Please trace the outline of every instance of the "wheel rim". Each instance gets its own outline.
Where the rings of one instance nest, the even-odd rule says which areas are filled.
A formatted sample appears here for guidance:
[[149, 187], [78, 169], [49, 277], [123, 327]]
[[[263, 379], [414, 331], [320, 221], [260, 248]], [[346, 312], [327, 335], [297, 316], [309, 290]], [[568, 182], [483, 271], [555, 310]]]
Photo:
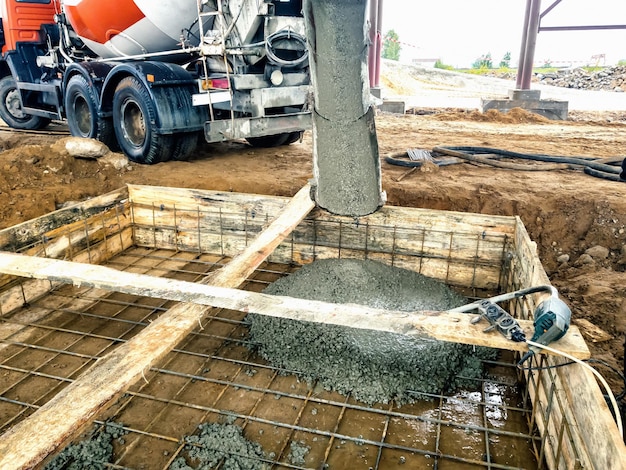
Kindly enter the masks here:
[[120, 121], [121, 127], [125, 140], [135, 147], [139, 148], [144, 145], [146, 138], [146, 126], [144, 114], [136, 101], [128, 99], [121, 105], [121, 119]]
[[21, 100], [17, 89], [12, 89], [6, 94], [5, 101], [5, 106], [8, 111], [14, 118], [19, 119], [24, 119], [27, 117], [26, 113], [22, 110]]
[[91, 131], [92, 123], [92, 118], [88, 103], [83, 96], [77, 96], [74, 101], [73, 105], [74, 117], [75, 123], [78, 130], [82, 136], [89, 136]]

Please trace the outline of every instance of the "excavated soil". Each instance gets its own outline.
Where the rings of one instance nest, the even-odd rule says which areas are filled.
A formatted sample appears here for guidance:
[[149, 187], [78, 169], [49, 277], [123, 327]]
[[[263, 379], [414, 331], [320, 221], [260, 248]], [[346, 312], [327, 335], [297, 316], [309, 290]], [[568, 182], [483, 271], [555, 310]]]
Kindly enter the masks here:
[[[540, 257], [551, 279], [573, 310], [574, 322], [583, 328], [594, 356], [623, 371], [626, 322], [626, 184], [586, 176], [582, 171], [570, 170], [524, 172], [500, 169], [467, 163], [444, 167], [428, 166], [414, 172], [382, 162], [383, 185], [390, 205], [520, 216], [537, 246]], [[46, 213], [65, 203], [95, 196], [129, 183], [196, 188], [291, 196], [311, 178], [311, 134], [306, 132], [303, 142], [272, 149], [255, 149], [242, 142], [202, 145], [190, 162], [170, 162], [151, 166], [131, 165], [120, 170], [96, 160], [76, 159], [67, 155], [54, 145], [59, 136], [34, 136], [2, 130], [0, 134], [0, 218], [0, 226], [6, 227]], [[427, 109], [423, 115], [377, 115], [377, 127], [381, 156], [414, 148], [430, 149], [439, 145], [489, 146], [520, 152], [607, 158], [626, 155], [626, 122], [620, 113], [575, 113], [575, 121], [560, 122], [544, 120], [519, 110], [513, 117], [492, 112], [485, 116], [474, 111], [450, 110], [441, 114]], [[622, 388], [616, 375], [605, 369], [605, 374], [617, 392]]]

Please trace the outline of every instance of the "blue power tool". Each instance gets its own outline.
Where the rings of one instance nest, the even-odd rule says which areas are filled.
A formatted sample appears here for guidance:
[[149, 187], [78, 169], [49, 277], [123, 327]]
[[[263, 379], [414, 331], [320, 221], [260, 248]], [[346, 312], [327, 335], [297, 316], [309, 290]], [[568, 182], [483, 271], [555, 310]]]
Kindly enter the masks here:
[[[531, 341], [544, 345], [546, 345], [563, 337], [568, 330], [571, 322], [571, 310], [563, 301], [559, 299], [554, 290], [552, 296], [539, 304], [534, 313], [534, 333]], [[519, 366], [537, 352], [540, 348], [530, 346], [528, 351], [521, 359], [518, 364]]]

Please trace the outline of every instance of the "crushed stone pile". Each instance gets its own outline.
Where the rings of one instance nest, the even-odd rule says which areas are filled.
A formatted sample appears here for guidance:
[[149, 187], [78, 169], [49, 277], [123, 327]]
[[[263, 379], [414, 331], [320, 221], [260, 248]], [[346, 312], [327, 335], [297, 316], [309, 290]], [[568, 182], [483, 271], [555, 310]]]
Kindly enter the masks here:
[[[247, 316], [251, 340], [259, 354], [275, 366], [296, 371], [309, 382], [318, 381], [327, 389], [349, 394], [366, 403], [411, 402], [428, 394], [446, 392], [459, 387], [475, 387], [475, 379], [482, 375], [482, 359], [495, 358], [496, 351], [490, 349], [443, 342], [425, 338], [416, 339], [397, 334], [296, 321], [251, 314]], [[332, 259], [316, 261], [268, 286], [266, 293], [339, 303], [354, 303], [371, 307], [406, 311], [447, 310], [467, 303], [466, 299], [439, 282], [412, 271], [388, 266], [372, 260]]]
[[597, 71], [590, 72], [582, 68], [560, 70], [554, 73], [538, 74], [536, 76], [537, 81], [543, 84], [568, 88], [586, 90], [624, 92], [626, 92], [626, 66], [610, 66]]

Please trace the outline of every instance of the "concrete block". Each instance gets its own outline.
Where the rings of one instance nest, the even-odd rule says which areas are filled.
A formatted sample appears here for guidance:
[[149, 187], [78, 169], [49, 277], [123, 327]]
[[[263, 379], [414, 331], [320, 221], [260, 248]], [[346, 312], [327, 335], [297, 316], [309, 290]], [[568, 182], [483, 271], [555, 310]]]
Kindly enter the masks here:
[[540, 100], [541, 92], [540, 90], [522, 90], [516, 89], [514, 90], [509, 90], [508, 95], [509, 99], [514, 100], [527, 100], [538, 101]]
[[504, 98], [502, 99], [481, 99], [481, 109], [484, 112], [490, 109], [495, 109], [501, 112], [505, 113], [514, 108], [521, 108], [540, 115], [552, 120], [567, 120], [568, 116], [568, 101], [546, 100], [536, 100], [508, 99]]
[[379, 108], [380, 111], [388, 113], [397, 114], [405, 114], [406, 110], [406, 105], [405, 101], [397, 100], [384, 100], [382, 104]]

